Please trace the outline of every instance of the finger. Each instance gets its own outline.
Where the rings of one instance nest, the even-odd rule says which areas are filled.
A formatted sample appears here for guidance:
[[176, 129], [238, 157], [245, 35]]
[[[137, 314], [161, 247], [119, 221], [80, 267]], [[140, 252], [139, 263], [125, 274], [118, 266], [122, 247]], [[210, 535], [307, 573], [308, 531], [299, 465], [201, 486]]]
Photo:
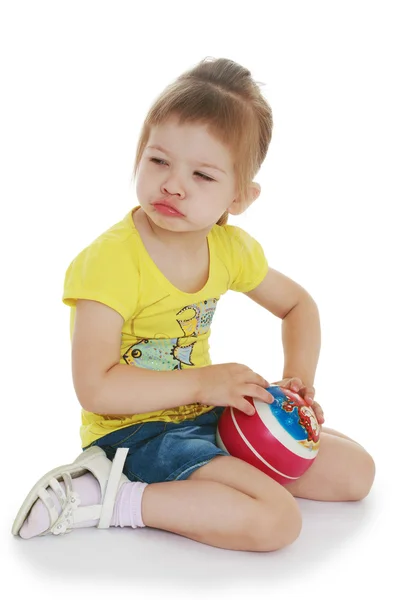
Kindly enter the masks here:
[[252, 416], [256, 413], [255, 408], [253, 404], [245, 399], [246, 398], [242, 398], [237, 401], [235, 408], [241, 411], [249, 416]]
[[257, 373], [253, 372], [254, 377], [248, 378], [251, 379], [247, 382], [249, 383], [253, 383], [265, 388], [270, 386], [270, 383], [263, 377]]
[[[314, 387], [310, 387], [302, 386], [297, 392], [299, 396], [300, 396], [311, 406], [314, 401], [315, 393], [315, 389]], [[288, 388], [285, 389], [289, 389], [294, 392], [294, 388], [297, 388], [297, 383], [293, 384], [295, 385]], [[297, 381], [302, 381], [298, 379], [297, 379]]]
[[314, 402], [313, 406], [312, 407], [317, 419], [318, 423], [322, 424], [325, 420], [323, 411], [321, 407], [318, 403]]
[[289, 384], [289, 389], [294, 390], [292, 391], [298, 392], [302, 387], [303, 389], [303, 383], [301, 379], [296, 377], [295, 378], [291, 378]]
[[314, 402], [315, 393], [315, 389], [313, 388], [308, 387], [306, 388], [305, 388], [303, 393], [302, 394], [305, 400], [311, 407]]
[[258, 385], [252, 384], [248, 384], [245, 389], [243, 395], [245, 396], [249, 396], [267, 403], [271, 404], [275, 402], [275, 398], [264, 388]]
[[252, 385], [263, 388], [264, 389], [269, 388], [271, 384], [264, 378], [260, 375], [253, 373], [253, 374], [246, 378], [244, 382], [245, 384]]

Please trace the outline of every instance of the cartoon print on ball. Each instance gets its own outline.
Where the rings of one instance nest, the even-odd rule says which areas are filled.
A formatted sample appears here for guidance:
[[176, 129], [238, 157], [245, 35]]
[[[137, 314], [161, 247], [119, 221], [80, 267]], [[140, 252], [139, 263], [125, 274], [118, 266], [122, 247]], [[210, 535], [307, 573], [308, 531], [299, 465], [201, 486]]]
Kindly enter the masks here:
[[271, 410], [277, 420], [291, 435], [295, 439], [304, 446], [315, 449], [319, 447], [320, 431], [320, 426], [316, 418], [314, 411], [308, 406], [300, 395], [286, 388], [271, 387], [267, 390], [275, 397], [275, 401], [271, 406]]

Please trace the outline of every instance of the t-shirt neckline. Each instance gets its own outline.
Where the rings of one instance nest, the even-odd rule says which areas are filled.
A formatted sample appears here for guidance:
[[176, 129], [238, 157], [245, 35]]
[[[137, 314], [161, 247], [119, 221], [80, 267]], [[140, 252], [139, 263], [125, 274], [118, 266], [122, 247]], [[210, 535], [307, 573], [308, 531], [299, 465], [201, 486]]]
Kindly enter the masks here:
[[209, 272], [207, 281], [201, 289], [193, 293], [184, 291], [174, 286], [158, 267], [149, 254], [133, 219], [133, 215], [141, 206], [136, 206], [126, 215], [126, 219], [129, 225], [136, 233], [144, 256], [151, 268], [158, 278], [162, 280], [167, 287], [174, 293], [188, 297], [196, 297], [200, 295], [202, 296], [206, 293], [211, 281], [214, 261], [214, 250], [212, 241], [211, 230], [207, 236], [207, 241], [209, 253]]

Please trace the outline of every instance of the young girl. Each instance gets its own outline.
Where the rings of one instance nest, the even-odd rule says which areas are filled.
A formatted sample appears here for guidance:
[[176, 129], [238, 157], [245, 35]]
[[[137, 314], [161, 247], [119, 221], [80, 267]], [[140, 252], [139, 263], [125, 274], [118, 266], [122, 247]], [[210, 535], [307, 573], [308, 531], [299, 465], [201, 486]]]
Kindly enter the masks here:
[[225, 406], [232, 406], [250, 415], [255, 411], [245, 396], [271, 403], [266, 379], [242, 364], [210, 364], [208, 341], [212, 319], [219, 299], [228, 289], [239, 291], [283, 320], [282, 337], [285, 358], [283, 380], [274, 383], [298, 391], [315, 410], [319, 423], [324, 421], [321, 407], [314, 400], [314, 380], [320, 346], [319, 312], [312, 298], [300, 285], [269, 267], [260, 244], [239, 227], [227, 225], [228, 214], [241, 215], [260, 195], [260, 186], [253, 181], [265, 158], [272, 133], [272, 113], [248, 70], [228, 59], [204, 60], [167, 87], [148, 112], [139, 140], [134, 171], [139, 205], [99, 237], [73, 260], [66, 274], [63, 302], [71, 307], [72, 371], [75, 389], [82, 408], [82, 452], [74, 463], [51, 470], [31, 489], [16, 518], [11, 532], [24, 538], [51, 533], [56, 535], [80, 527], [151, 527], [167, 530], [219, 548], [268, 552], [292, 543], [301, 531], [301, 517], [294, 497], [331, 501], [361, 500], [369, 493], [374, 477], [374, 461], [359, 444], [332, 430], [322, 428], [320, 451], [314, 463], [303, 476], [284, 487], [257, 469], [216, 447], [216, 424]]

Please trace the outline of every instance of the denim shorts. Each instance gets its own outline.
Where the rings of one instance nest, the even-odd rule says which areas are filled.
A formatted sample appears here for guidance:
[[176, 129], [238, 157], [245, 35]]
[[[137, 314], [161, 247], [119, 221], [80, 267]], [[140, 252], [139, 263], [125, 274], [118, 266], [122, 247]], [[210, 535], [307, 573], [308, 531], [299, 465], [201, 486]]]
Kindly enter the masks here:
[[211, 461], [215, 457], [219, 455], [230, 456], [227, 452], [216, 446], [216, 430], [218, 421], [225, 407], [216, 407], [210, 411], [195, 418], [178, 423], [156, 421], [136, 424], [116, 430], [94, 441], [91, 446], [97, 445], [104, 450], [109, 460], [113, 460], [118, 447], [129, 448], [124, 467], [124, 472], [129, 480], [152, 483], [187, 479], [195, 470]]

